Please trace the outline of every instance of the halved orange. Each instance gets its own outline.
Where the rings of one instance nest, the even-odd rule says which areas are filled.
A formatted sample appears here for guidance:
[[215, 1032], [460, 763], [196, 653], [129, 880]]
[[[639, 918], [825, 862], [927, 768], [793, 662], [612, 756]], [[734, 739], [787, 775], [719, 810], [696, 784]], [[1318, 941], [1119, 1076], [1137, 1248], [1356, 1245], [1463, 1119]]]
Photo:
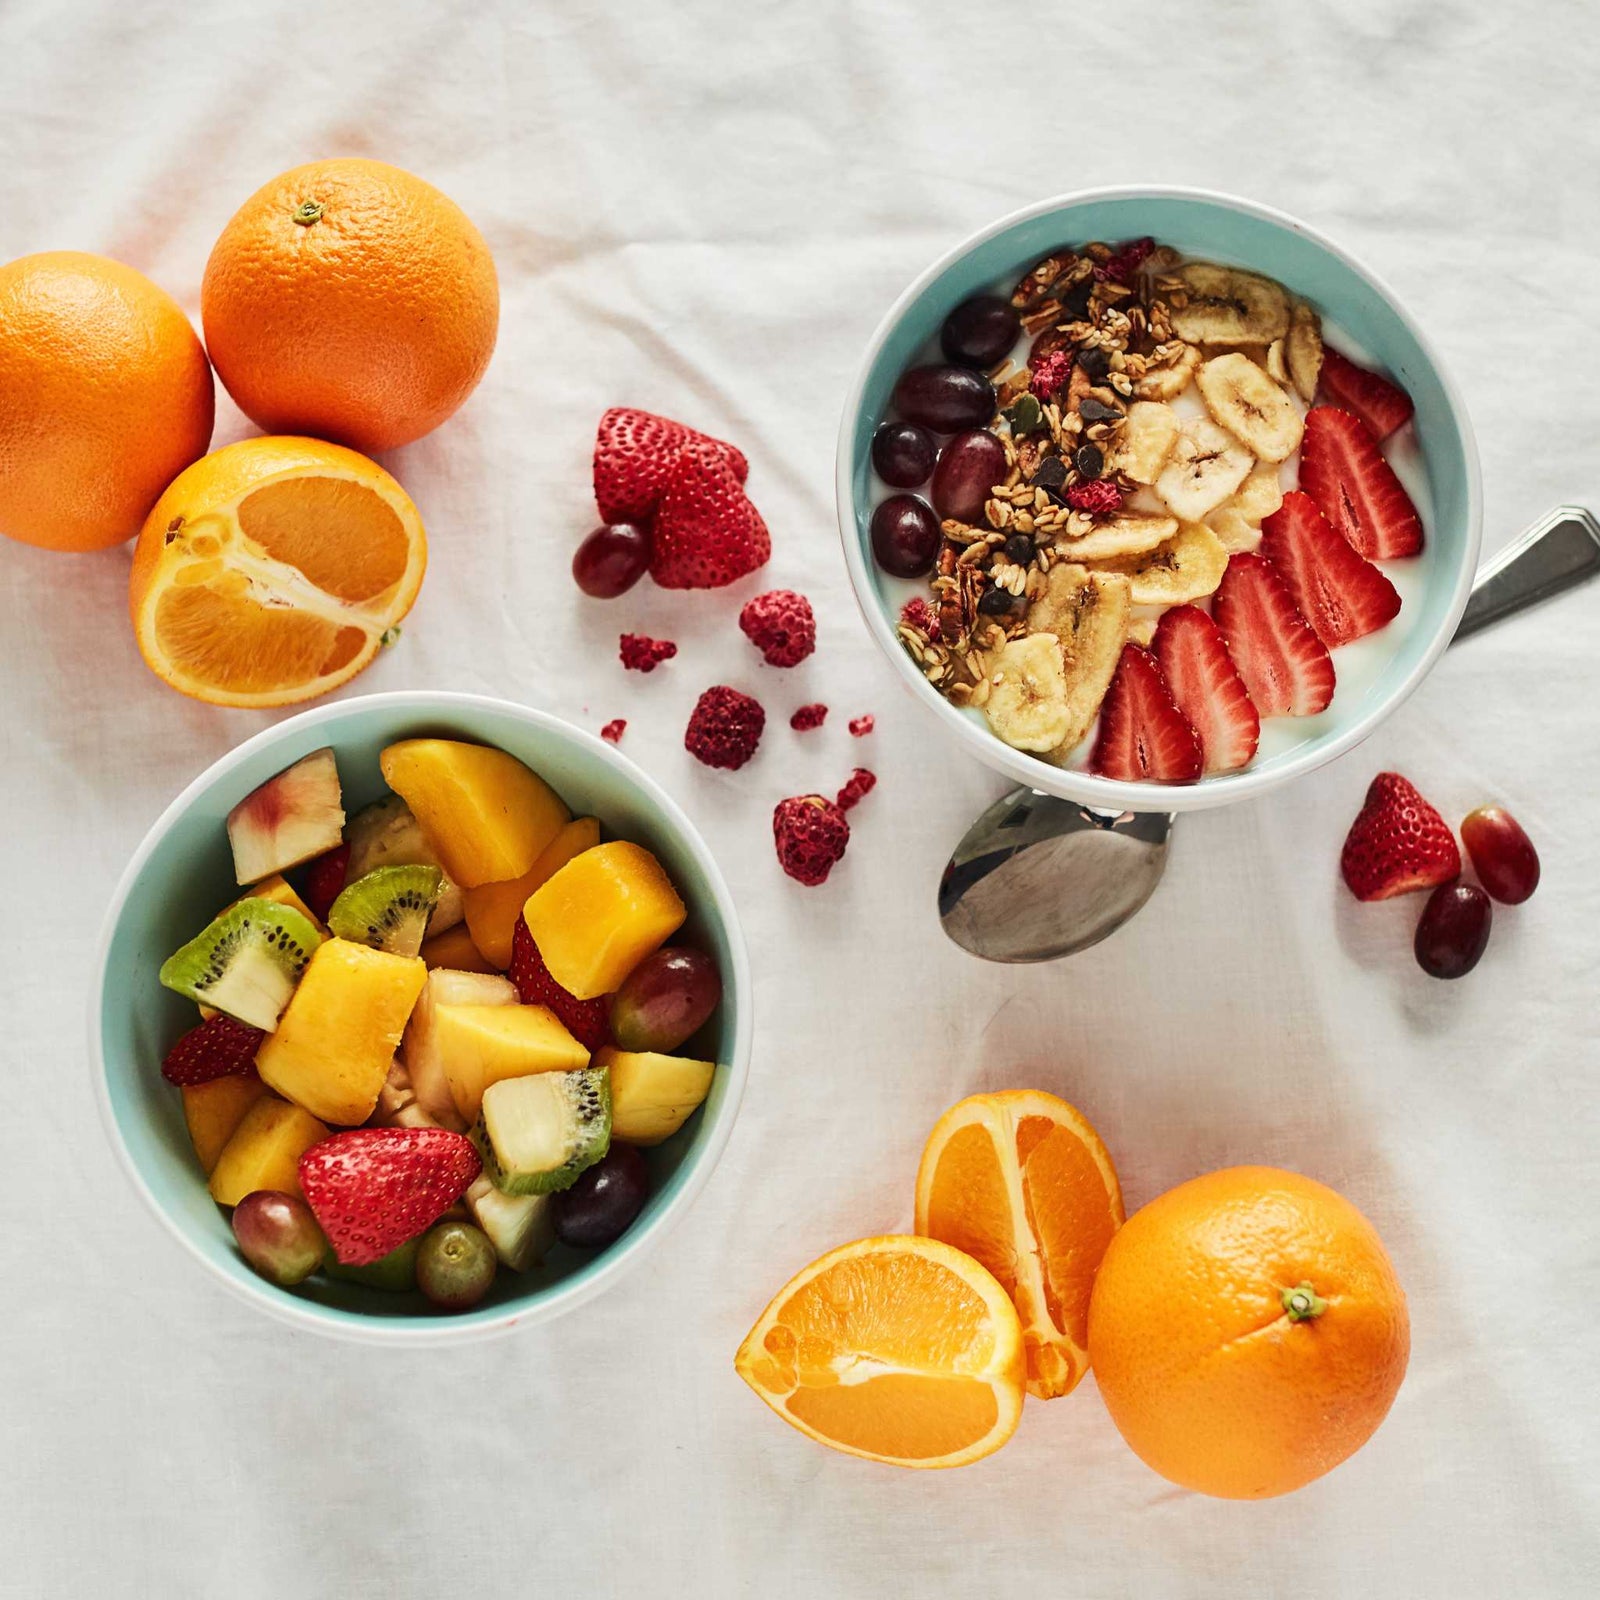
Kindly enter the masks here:
[[399, 484], [375, 462], [339, 445], [298, 437], [262, 437], [229, 445], [195, 462], [170, 484], [150, 513], [139, 536], [130, 581], [130, 608], [139, 649], [150, 668], [173, 688], [214, 705], [276, 707], [315, 697], [348, 681], [370, 663], [389, 631], [410, 611], [426, 565], [426, 536], [416, 508]]
[[1087, 1324], [1090, 1295], [1101, 1258], [1125, 1216], [1119, 1182], [1103, 1142], [1088, 1121], [1069, 1103], [1043, 1091], [1009, 1091], [972, 1096], [950, 1109], [935, 1126], [925, 1147], [917, 1178], [915, 1225], [917, 1232], [949, 1244], [982, 1262], [1014, 1302], [1023, 1330], [1028, 1393], [1046, 1399], [1068, 1394], [1088, 1369]]
[[1002, 1287], [978, 1262], [938, 1241], [910, 1236], [879, 1236], [840, 1246], [797, 1273], [773, 1299], [741, 1346], [734, 1364], [739, 1374], [779, 1416], [819, 1443], [866, 1459], [913, 1468], [943, 1468], [969, 1464], [999, 1449], [1015, 1431], [1024, 1399], [1021, 1331], [1015, 1310]]

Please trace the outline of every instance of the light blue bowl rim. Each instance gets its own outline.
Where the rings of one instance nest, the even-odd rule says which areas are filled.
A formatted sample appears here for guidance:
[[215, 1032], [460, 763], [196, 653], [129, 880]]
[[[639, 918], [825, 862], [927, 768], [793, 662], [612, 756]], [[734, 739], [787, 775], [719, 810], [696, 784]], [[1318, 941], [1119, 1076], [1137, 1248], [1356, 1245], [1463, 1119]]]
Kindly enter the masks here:
[[[413, 1348], [474, 1342], [551, 1320], [598, 1296], [654, 1248], [707, 1184], [730, 1138], [746, 1086], [753, 1039], [753, 994], [748, 953], [732, 896], [717, 864], [690, 819], [658, 783], [612, 745], [550, 713], [499, 698], [448, 691], [401, 691], [354, 697], [306, 710], [257, 733], [208, 766], [168, 805], [145, 835], [116, 886], [97, 943], [87, 1020], [94, 1093], [104, 1131], [127, 1178], [162, 1225], [210, 1275], [232, 1293], [280, 1321], [305, 1331], [366, 1343]], [[695, 862], [710, 890], [713, 906], [697, 908], [720, 923], [733, 966], [726, 992], [735, 997], [733, 1045], [727, 1061], [718, 1063], [727, 1080], [717, 1114], [671, 1176], [669, 1198], [643, 1226], [553, 1285], [535, 1285], [530, 1298], [462, 1316], [375, 1317], [297, 1297], [247, 1275], [236, 1278], [223, 1273], [170, 1214], [150, 1188], [125, 1141], [111, 1101], [104, 1047], [104, 997], [109, 953], [123, 912], [151, 855], [200, 796], [257, 753], [307, 728], [327, 725], [336, 744], [338, 723], [376, 711], [440, 720], [476, 711], [512, 718], [549, 737], [575, 744], [611, 770], [618, 782], [639, 792]]]

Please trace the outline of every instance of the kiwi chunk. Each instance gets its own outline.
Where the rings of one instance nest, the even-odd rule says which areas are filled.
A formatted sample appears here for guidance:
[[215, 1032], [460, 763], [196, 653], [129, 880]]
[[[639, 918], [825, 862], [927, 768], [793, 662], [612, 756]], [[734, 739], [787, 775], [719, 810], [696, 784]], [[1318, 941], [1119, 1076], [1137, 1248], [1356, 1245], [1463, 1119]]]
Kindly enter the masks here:
[[328, 913], [328, 927], [337, 937], [405, 957], [417, 956], [443, 885], [443, 875], [436, 866], [409, 864], [376, 868], [347, 885], [335, 899]]
[[204, 931], [173, 954], [161, 967], [158, 980], [167, 988], [263, 1031], [273, 1032], [313, 951], [321, 942], [321, 934], [308, 918], [291, 907], [263, 897], [250, 897], [240, 900], [219, 915]]
[[471, 1136], [483, 1159], [485, 1175], [503, 1192], [514, 1195], [545, 1194], [569, 1188], [583, 1171], [606, 1155], [610, 1143], [611, 1109], [609, 1069], [590, 1067], [569, 1071], [538, 1072], [495, 1082], [485, 1091], [479, 1121]]

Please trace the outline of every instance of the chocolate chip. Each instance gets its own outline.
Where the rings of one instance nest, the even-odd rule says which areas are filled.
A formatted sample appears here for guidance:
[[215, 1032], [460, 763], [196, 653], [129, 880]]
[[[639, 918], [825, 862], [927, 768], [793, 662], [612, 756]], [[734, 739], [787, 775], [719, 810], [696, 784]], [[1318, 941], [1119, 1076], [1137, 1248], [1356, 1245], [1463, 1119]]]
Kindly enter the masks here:
[[1093, 443], [1086, 443], [1078, 447], [1074, 455], [1074, 463], [1079, 474], [1084, 478], [1092, 480], [1100, 477], [1104, 468], [1104, 455], [1099, 446]]
[[1035, 551], [1033, 540], [1028, 534], [1017, 533], [1011, 536], [1004, 545], [1005, 554], [1013, 564], [1026, 565], [1032, 562]]
[[1091, 396], [1083, 399], [1080, 405], [1080, 413], [1085, 423], [1120, 420], [1123, 414], [1119, 409], [1105, 404]]
[[1086, 276], [1072, 287], [1062, 298], [1062, 312], [1074, 320], [1081, 319], [1085, 316], [1093, 289], [1093, 277]]
[[1110, 358], [1107, 351], [1099, 347], [1088, 347], [1077, 352], [1077, 365], [1083, 369], [1093, 382], [1098, 383], [1103, 381], [1110, 369]]
[[1014, 597], [1006, 590], [996, 585], [987, 589], [980, 598], [977, 609], [982, 614], [995, 616], [1004, 614], [1010, 610], [1015, 603]]
[[1065, 462], [1058, 456], [1052, 455], [1041, 461], [1031, 480], [1032, 485], [1050, 490], [1062, 486], [1067, 476]]

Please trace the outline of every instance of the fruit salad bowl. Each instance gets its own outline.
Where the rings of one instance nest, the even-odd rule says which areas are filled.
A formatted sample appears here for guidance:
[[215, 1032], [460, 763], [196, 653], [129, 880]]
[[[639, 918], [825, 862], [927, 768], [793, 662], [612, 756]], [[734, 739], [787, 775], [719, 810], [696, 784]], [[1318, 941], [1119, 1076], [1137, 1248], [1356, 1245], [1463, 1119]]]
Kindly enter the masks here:
[[[155, 822], [122, 876], [103, 927], [89, 1010], [90, 1052], [100, 1109], [109, 1139], [133, 1186], [172, 1235], [228, 1289], [286, 1324], [334, 1336], [393, 1346], [462, 1343], [549, 1319], [594, 1297], [658, 1243], [707, 1182], [731, 1132], [747, 1074], [753, 1025], [747, 955], [730, 894], [705, 844], [675, 802], [614, 748], [546, 713], [497, 699], [446, 692], [396, 692], [348, 700], [299, 714], [253, 737], [200, 774]], [[634, 841], [656, 855], [689, 908], [684, 937], [714, 958], [722, 978], [722, 1002], [694, 1042], [717, 1066], [705, 1101], [672, 1136], [646, 1150], [650, 1196], [626, 1233], [597, 1255], [554, 1244], [540, 1264], [524, 1272], [499, 1271], [486, 1298], [469, 1310], [443, 1315], [416, 1292], [393, 1294], [319, 1274], [286, 1290], [256, 1274], [240, 1252], [226, 1213], [212, 1198], [194, 1157], [179, 1096], [161, 1074], [164, 1051], [196, 1020], [193, 1004], [157, 981], [162, 963], [239, 890], [225, 824], [231, 809], [266, 780], [320, 750], [334, 750], [351, 812], [382, 797], [379, 754], [396, 741], [433, 736], [496, 747], [536, 770], [576, 813], [600, 818], [607, 837]]]
[[[836, 464], [837, 506], [847, 565], [869, 629], [915, 697], [930, 709], [951, 739], [976, 758], [1020, 784], [1106, 813], [1195, 810], [1262, 793], [1325, 764], [1363, 740], [1415, 690], [1449, 642], [1469, 596], [1479, 550], [1481, 503], [1476, 447], [1462, 400], [1422, 331], [1388, 288], [1340, 247], [1291, 217], [1245, 200], [1197, 190], [1152, 187], [1096, 190], [1045, 201], [1004, 218], [957, 245], [922, 273], [893, 304], [870, 341], [844, 407]], [[1213, 534], [1208, 512], [1183, 510], [1178, 493], [1166, 491], [1166, 471], [1136, 472], [1130, 413], [1145, 389], [1113, 391], [1104, 361], [1091, 367], [1084, 355], [1105, 356], [1066, 324], [1103, 315], [1100, 291], [1086, 313], [1083, 301], [1047, 300], [1045, 306], [1066, 305], [1059, 319], [1032, 321], [1022, 282], [1037, 263], [1043, 274], [1048, 258], [1066, 259], [1087, 274], [1089, 242], [1105, 241], [1094, 281], [1122, 271], [1114, 286], [1135, 282], [1149, 245], [1129, 250], [1127, 242], [1152, 240], [1169, 252], [1150, 263], [1144, 293], [1164, 295], [1162, 274], [1185, 273], [1194, 264], [1212, 275], [1212, 305], [1228, 303], [1242, 320], [1234, 337], [1183, 331], [1183, 358], [1194, 362], [1194, 381], [1157, 397], [1183, 415], [1177, 456], [1164, 456], [1167, 465], [1203, 454], [1187, 442], [1206, 426], [1228, 446], [1251, 445], [1251, 418], [1245, 415], [1234, 439], [1226, 437], [1241, 395], [1213, 392], [1243, 376], [1259, 387], [1271, 372], [1282, 390], [1269, 389], [1268, 399], [1299, 412], [1288, 416], [1292, 436], [1255, 446], [1255, 467], [1247, 448], [1239, 472], [1251, 475], [1221, 506], [1215, 524], [1232, 511], [1234, 533]], [[1197, 537], [1215, 557], [1217, 573], [1237, 565], [1241, 574], [1231, 611], [1238, 628], [1230, 625], [1217, 580], [1167, 601], [1165, 615], [1186, 625], [1171, 630], [1175, 661], [1164, 676], [1176, 685], [1184, 660], [1201, 710], [1213, 712], [1225, 733], [1235, 732], [1209, 660], [1190, 642], [1196, 632], [1217, 656], [1237, 658], [1237, 674], [1226, 668], [1239, 698], [1247, 680], [1254, 695], [1264, 653], [1258, 634], [1270, 631], [1255, 581], [1247, 598], [1244, 576], [1282, 591], [1290, 619], [1274, 621], [1273, 649], [1291, 624], [1303, 628], [1321, 659], [1322, 688], [1292, 708], [1262, 704], [1260, 718], [1247, 700], [1245, 713], [1255, 726], [1243, 756], [1213, 761], [1209, 732], [1175, 688], [1177, 730], [1191, 743], [1158, 782], [1149, 776], [1141, 741], [1154, 746], [1170, 727], [1155, 720], [1172, 709], [1158, 705], [1166, 659], [1158, 623], [1163, 608], [1143, 603], [1138, 581], [1149, 576], [1148, 558], [1100, 548], [1094, 555], [1121, 557], [1120, 561], [1066, 553], [1104, 543], [1108, 518], [1124, 536], [1139, 522], [1156, 525], [1152, 511], [1171, 518], [1155, 555], [1183, 574]], [[1313, 509], [1312, 409], [1325, 408], [1319, 431], [1326, 454], [1333, 424], [1372, 435], [1359, 440], [1405, 501], [1414, 501], [1421, 528], [1420, 550], [1411, 545], [1397, 561], [1391, 548], [1363, 549], [1360, 540], [1338, 523], [1337, 496], [1358, 466], [1322, 494]], [[1046, 673], [1030, 681], [1031, 650], [1049, 633], [1063, 633], [1070, 608], [1055, 599], [1055, 581], [1078, 564], [1078, 612], [1079, 642], [1095, 634], [1112, 585], [1123, 585], [1114, 643], [1107, 645], [1105, 629], [1080, 652], [1104, 657], [1104, 670], [1085, 716], [1071, 648], [1063, 643], [1072, 736], [1051, 750], [1049, 733], [1008, 743], [997, 731], [1018, 702], [1031, 713], [1039, 693], [1061, 689]], [[1279, 333], [1274, 349], [1246, 327], [1261, 310], [1248, 292], [1228, 295], [1215, 285], [1231, 279], [1236, 289], [1260, 285], [1262, 277], [1292, 326], [1308, 313], [1314, 330], [1316, 358], [1307, 384], [1285, 368], [1296, 356], [1293, 332]], [[937, 608], [952, 592], [931, 587], [960, 542], [994, 529], [993, 539], [1006, 541], [991, 553], [976, 550], [988, 589], [957, 594], [968, 609], [950, 634]], [[1354, 565], [1357, 578], [1380, 593], [1366, 608], [1351, 603], [1357, 622], [1339, 639], [1340, 617], [1314, 610], [1331, 539], [1343, 583]], [[1030, 417], [1053, 474], [1048, 478], [1018, 446], [1026, 438], [1008, 408], [1019, 391], [1007, 387], [1008, 379], [1061, 413], [1079, 433]], [[1373, 383], [1402, 409], [1399, 422], [1379, 427], [1335, 381], [1343, 373], [1346, 383]], [[1001, 481], [1037, 497], [1024, 524], [1012, 525], [1010, 510], [983, 503], [982, 483]], [[1255, 527], [1243, 521], [1248, 491], [1262, 469], [1267, 469], [1286, 525], [1273, 532], [1272, 498], [1252, 513]], [[1007, 690], [995, 688], [1007, 675], [993, 676], [1002, 637], [986, 626], [997, 619], [1012, 631], [1002, 667], [1013, 666]], [[940, 644], [952, 666], [944, 687], [972, 693], [970, 703], [953, 703], [927, 676], [941, 670]], [[909, 509], [910, 523], [898, 527], [875, 514], [886, 501], [908, 502], [930, 496]], [[943, 502], [940, 486], [953, 445], [972, 452], [970, 470], [952, 459]], [[997, 340], [984, 328], [974, 297], [1001, 316]], [[1135, 754], [1102, 759], [1109, 729]], [[1074, 443], [1100, 438], [1105, 450], [1093, 450], [1088, 465], [1063, 440]], [[1057, 277], [1047, 294], [1058, 297], [1075, 282], [1086, 297], [1089, 286], [1069, 274]], [[1205, 295], [1193, 278], [1172, 303], [1179, 309]], [[982, 649], [959, 659], [981, 630], [989, 632], [988, 671]], [[1005, 310], [1014, 286], [1021, 300], [1021, 329]], [[880, 440], [875, 454], [875, 434], [892, 424], [913, 437]], [[1009, 479], [989, 477], [1004, 445]], [[1018, 532], [1033, 536], [1034, 550], [1011, 553]], [[1080, 382], [1115, 405], [1084, 401]], [[914, 495], [893, 493], [919, 484], [918, 472], [931, 471]], [[1353, 597], [1346, 588], [1335, 595], [1334, 612]], [[1071, 507], [1079, 521], [1056, 532]], [[1043, 509], [1050, 533], [1031, 525]], [[952, 500], [970, 502], [971, 510], [950, 511]], [[1058, 384], [1052, 382], [1051, 361], [1061, 362]], [[1077, 545], [1067, 535], [1092, 534]], [[1218, 601], [1210, 623], [1202, 613], [1211, 606]], [[1249, 626], [1258, 638], [1238, 640]], [[1011, 599], [998, 592], [1014, 582]], [[1288, 554], [1300, 558], [1291, 575]], [[921, 656], [911, 645], [932, 647]], [[1117, 367], [1119, 382], [1131, 375]]]

